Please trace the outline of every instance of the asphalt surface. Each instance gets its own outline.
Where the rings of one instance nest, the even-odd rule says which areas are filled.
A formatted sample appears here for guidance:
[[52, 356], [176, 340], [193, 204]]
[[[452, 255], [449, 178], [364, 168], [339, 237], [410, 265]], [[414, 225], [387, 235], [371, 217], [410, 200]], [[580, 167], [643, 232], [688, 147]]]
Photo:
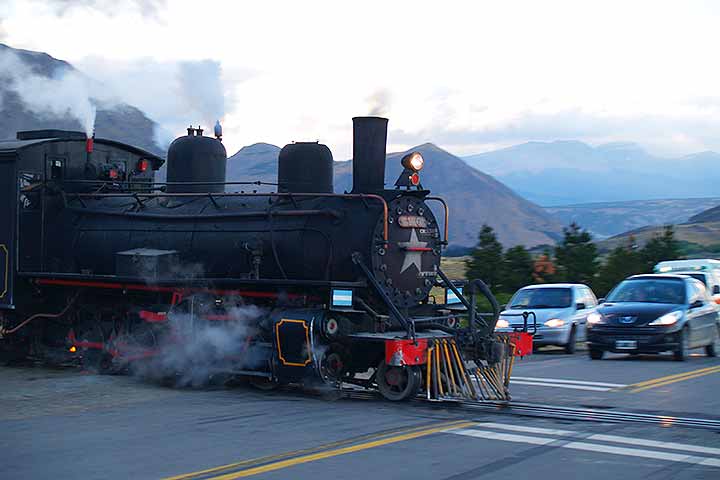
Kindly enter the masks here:
[[[0, 367], [0, 478], [15, 479], [108, 479], [209, 478], [226, 480], [251, 476], [266, 479], [361, 479], [374, 478], [413, 479], [537, 478], [720, 479], [720, 430], [683, 428], [667, 423], [655, 425], [577, 421], [572, 418], [544, 418], [472, 411], [451, 405], [431, 405], [421, 402], [397, 404], [373, 399], [361, 400], [338, 399], [332, 395], [295, 391], [261, 392], [248, 387], [189, 389], [173, 389], [123, 376], [100, 376], [69, 370]], [[685, 362], [675, 362], [669, 357], [611, 355], [603, 361], [591, 361], [583, 351], [570, 356], [549, 349], [516, 363], [511, 386], [514, 401], [720, 420], [720, 360], [698, 353]]]

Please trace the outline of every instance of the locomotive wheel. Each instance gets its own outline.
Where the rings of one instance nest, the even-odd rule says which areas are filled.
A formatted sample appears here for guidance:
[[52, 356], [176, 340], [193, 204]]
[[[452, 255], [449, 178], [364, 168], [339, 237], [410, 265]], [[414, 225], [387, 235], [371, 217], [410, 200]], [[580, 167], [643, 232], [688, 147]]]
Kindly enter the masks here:
[[380, 393], [387, 399], [391, 401], [399, 401], [406, 400], [414, 396], [417, 392], [422, 381], [422, 377], [420, 368], [416, 366], [407, 366], [401, 367], [389, 366], [382, 360], [376, 372], [376, 380]]

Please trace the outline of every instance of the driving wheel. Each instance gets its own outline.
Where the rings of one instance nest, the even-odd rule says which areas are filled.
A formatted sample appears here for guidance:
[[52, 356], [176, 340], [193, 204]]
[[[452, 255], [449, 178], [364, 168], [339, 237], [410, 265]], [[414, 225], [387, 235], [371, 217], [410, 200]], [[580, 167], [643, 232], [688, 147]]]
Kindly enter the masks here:
[[416, 366], [407, 366], [399, 367], [387, 365], [384, 361], [381, 361], [376, 372], [376, 380], [380, 393], [387, 399], [393, 401], [400, 401], [408, 399], [416, 395], [422, 380], [421, 369]]

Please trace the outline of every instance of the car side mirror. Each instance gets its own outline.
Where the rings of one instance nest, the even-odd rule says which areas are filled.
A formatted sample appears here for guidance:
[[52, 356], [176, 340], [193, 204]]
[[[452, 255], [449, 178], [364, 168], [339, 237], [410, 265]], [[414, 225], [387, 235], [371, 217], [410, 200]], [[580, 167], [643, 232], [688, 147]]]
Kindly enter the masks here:
[[715, 295], [720, 294], [720, 285], [715, 285], [714, 287], [713, 285], [712, 294]]
[[586, 307], [585, 303], [580, 302], [576, 304], [576, 309], [579, 310], [584, 310]]
[[598, 299], [598, 304], [600, 304], [605, 303], [605, 299], [606, 298], [602, 297]]

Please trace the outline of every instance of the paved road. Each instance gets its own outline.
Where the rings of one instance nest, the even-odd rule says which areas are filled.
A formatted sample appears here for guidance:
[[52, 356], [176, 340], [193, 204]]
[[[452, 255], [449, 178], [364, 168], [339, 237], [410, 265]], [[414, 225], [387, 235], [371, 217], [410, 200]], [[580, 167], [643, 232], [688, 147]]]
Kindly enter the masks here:
[[[638, 478], [679, 479], [720, 478], [720, 431], [630, 424], [615, 424], [482, 413], [415, 402], [398, 405], [376, 400], [336, 400], [301, 392], [262, 392], [243, 387], [225, 389], [177, 390], [140, 382], [134, 378], [87, 375], [75, 371], [20, 368], [0, 368], [0, 418], [0, 478], [43, 479], [47, 478], [118, 479], [196, 478], [231, 479], [251, 476], [264, 479], [349, 479], [386, 478], [439, 479], [512, 478]], [[513, 400], [720, 419], [720, 360], [698, 355], [681, 364], [668, 358], [612, 356], [602, 361], [590, 361], [583, 353], [567, 356], [548, 351], [519, 362], [514, 371]]]

